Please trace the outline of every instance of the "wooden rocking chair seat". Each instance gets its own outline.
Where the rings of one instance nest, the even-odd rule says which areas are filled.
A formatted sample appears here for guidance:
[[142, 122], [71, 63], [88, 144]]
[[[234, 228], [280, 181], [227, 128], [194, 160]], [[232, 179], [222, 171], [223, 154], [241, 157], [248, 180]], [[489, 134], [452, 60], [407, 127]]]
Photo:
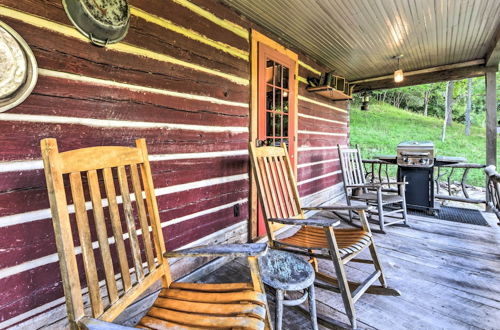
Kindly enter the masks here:
[[[303, 226], [293, 235], [286, 238], [277, 240], [277, 242], [309, 249], [328, 249], [329, 245], [324, 228], [308, 226]], [[345, 228], [334, 230], [335, 238], [337, 242], [340, 254], [345, 255], [360, 251], [371, 244], [371, 233], [359, 229]]]
[[[359, 200], [371, 202], [377, 202], [377, 193], [373, 193], [367, 192], [369, 193], [364, 193], [357, 195], [350, 196], [352, 200]], [[389, 204], [398, 203], [403, 201], [403, 197], [399, 195], [391, 194], [382, 194], [382, 203], [385, 204]]]
[[152, 308], [148, 312], [139, 322], [137, 327], [149, 329], [163, 329], [167, 328], [182, 329], [198, 329], [203, 328], [207, 329], [222, 328], [261, 329], [265, 329], [266, 306], [265, 294], [255, 291], [250, 283], [209, 284], [197, 283], [172, 283], [168, 289], [162, 289]]

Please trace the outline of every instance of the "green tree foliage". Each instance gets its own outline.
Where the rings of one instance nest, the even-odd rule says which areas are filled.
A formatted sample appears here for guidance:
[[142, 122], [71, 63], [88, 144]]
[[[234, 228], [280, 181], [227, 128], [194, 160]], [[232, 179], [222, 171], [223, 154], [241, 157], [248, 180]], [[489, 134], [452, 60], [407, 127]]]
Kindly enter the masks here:
[[[396, 107], [410, 111], [422, 114], [424, 113], [424, 107], [425, 93], [428, 92], [428, 116], [431, 116], [443, 119], [445, 115], [445, 104], [446, 82], [438, 82], [429, 84], [374, 91], [371, 94], [372, 100], [388, 103]], [[484, 77], [472, 78], [472, 98], [471, 121], [473, 126], [485, 127], [485, 86]], [[465, 123], [465, 114], [467, 102], [467, 79], [455, 81], [454, 86], [453, 98], [454, 100], [452, 110], [454, 122]], [[360, 102], [358, 93], [353, 101], [356, 103]], [[497, 86], [500, 85], [500, 73], [497, 77]]]

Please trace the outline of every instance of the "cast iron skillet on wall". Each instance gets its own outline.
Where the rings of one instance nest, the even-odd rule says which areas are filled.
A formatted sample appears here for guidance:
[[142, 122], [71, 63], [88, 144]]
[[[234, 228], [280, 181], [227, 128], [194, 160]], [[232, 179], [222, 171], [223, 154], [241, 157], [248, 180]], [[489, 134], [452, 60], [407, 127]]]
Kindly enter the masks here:
[[90, 39], [93, 44], [99, 46], [105, 46], [109, 44], [118, 42], [124, 38], [128, 30], [130, 18], [130, 12], [127, 0], [62, 0], [64, 8], [70, 20], [81, 33]]

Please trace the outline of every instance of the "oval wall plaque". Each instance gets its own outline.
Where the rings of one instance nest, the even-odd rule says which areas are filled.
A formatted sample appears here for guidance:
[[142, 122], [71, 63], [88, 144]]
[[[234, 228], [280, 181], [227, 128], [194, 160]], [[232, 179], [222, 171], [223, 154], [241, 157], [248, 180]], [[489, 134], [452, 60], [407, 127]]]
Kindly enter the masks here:
[[126, 0], [63, 0], [63, 5], [68, 16], [72, 22], [82, 34], [89, 38], [94, 45], [103, 46], [107, 44], [116, 43], [124, 38], [128, 30], [130, 15], [129, 7]]
[[29, 95], [36, 84], [38, 74], [38, 70], [36, 60], [30, 48], [21, 36], [5, 23], [0, 20], [0, 112], [8, 110], [22, 103]]

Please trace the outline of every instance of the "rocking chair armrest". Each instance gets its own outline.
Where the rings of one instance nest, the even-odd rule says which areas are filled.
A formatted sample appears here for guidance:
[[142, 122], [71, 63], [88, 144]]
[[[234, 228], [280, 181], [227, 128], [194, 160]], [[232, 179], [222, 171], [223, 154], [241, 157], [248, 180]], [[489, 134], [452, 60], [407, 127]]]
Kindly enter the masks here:
[[302, 207], [302, 210], [309, 210], [330, 211], [340, 211], [344, 210], [361, 211], [361, 210], [366, 211], [373, 209], [373, 207], [366, 205], [351, 205], [353, 206], [347, 205], [334, 205], [330, 206], [326, 206], [308, 207]]
[[402, 185], [406, 185], [409, 183], [405, 181], [387, 181], [389, 182], [384, 182], [381, 184], [391, 184]]
[[339, 225], [340, 221], [336, 219], [307, 219], [285, 218], [270, 218], [272, 219], [268, 219], [268, 221], [273, 222], [290, 225], [310, 226], [325, 227], [334, 227]]
[[82, 326], [82, 329], [91, 330], [128, 330], [137, 329], [135, 328], [134, 328], [117, 324], [100, 320], [98, 319], [88, 317], [84, 317], [78, 321], [78, 325]]
[[265, 255], [267, 252], [268, 246], [264, 243], [250, 243], [248, 244], [232, 244], [210, 245], [196, 247], [190, 248], [167, 252], [163, 255], [166, 257], [172, 257], [176, 258], [183, 257], [225, 257], [229, 256], [234, 257], [257, 257]]
[[346, 188], [362, 188], [377, 189], [381, 189], [383, 188], [383, 184], [379, 183], [365, 183], [367, 184], [362, 184], [346, 185]]

